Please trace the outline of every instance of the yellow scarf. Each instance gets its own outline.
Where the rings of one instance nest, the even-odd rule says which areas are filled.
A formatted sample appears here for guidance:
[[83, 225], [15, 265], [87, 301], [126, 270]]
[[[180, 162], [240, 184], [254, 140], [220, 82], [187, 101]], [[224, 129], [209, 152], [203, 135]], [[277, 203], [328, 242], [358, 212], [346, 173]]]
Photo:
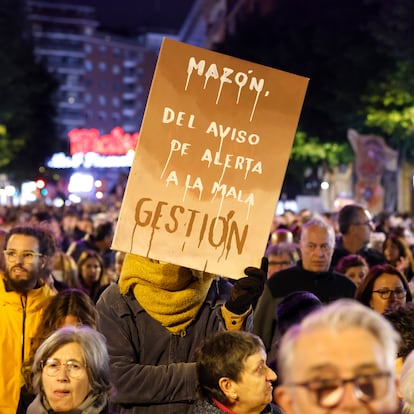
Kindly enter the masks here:
[[195, 277], [193, 272], [189, 269], [168, 263], [163, 263], [132, 254], [127, 254], [123, 263], [119, 281], [119, 287], [121, 294], [126, 294], [131, 287], [136, 299], [146, 312], [174, 335], [182, 334], [195, 318], [206, 297], [212, 282], [212, 275], [204, 273], [202, 277]]

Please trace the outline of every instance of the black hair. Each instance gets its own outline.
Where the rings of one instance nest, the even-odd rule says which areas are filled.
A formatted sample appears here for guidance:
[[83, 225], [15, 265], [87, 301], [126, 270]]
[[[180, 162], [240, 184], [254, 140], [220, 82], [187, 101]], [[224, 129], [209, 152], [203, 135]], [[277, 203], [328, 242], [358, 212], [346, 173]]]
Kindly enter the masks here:
[[13, 235], [17, 234], [34, 237], [38, 240], [39, 246], [39, 253], [45, 256], [50, 257], [56, 252], [57, 248], [56, 241], [54, 237], [51, 232], [42, 226], [34, 225], [27, 225], [23, 226], [17, 226], [10, 229], [5, 238], [5, 246], [7, 246], [9, 240]]
[[341, 234], [347, 234], [348, 231], [355, 218], [356, 218], [359, 211], [364, 211], [364, 208], [359, 205], [351, 204], [345, 206], [339, 211], [338, 218], [338, 227]]
[[94, 232], [93, 238], [97, 241], [101, 241], [106, 237], [112, 237], [113, 235], [113, 226], [112, 222], [106, 222], [99, 224], [96, 228]]
[[317, 296], [310, 292], [306, 291], [295, 291], [285, 296], [281, 302], [277, 306], [275, 312], [278, 323], [279, 336], [281, 336], [292, 326], [298, 323], [308, 314], [314, 310], [322, 306], [322, 302]]

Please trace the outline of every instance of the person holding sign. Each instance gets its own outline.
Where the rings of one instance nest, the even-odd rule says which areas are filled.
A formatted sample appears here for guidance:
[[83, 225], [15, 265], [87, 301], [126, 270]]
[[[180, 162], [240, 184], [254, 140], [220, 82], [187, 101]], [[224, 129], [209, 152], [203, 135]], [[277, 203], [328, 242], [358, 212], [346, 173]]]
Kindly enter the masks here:
[[[205, 338], [217, 331], [245, 329], [252, 307], [262, 293], [267, 274], [267, 258], [258, 269], [268, 235], [269, 222], [278, 196], [275, 187], [282, 182], [307, 85], [308, 79], [164, 38], [162, 43], [142, 125], [139, 145], [131, 169], [112, 244], [112, 249], [127, 252], [118, 285], [108, 286], [98, 302], [98, 329], [106, 336], [112, 367], [112, 380], [117, 392], [111, 401], [112, 412], [189, 414], [196, 397], [197, 378], [195, 364], [195, 351]], [[233, 287], [212, 274], [219, 274], [235, 280]], [[276, 136], [279, 155], [275, 169], [274, 145]]]
[[127, 253], [118, 284], [113, 284], [105, 290], [97, 304], [98, 316], [97, 327], [106, 337], [111, 364], [112, 382], [117, 392], [111, 400], [110, 408], [113, 412], [150, 413], [189, 413], [196, 398], [197, 380], [195, 358], [195, 351], [205, 338], [216, 331], [244, 329], [253, 306], [262, 293], [267, 273], [267, 259], [263, 258], [261, 268], [249, 267], [245, 269], [246, 276], [234, 282], [233, 287], [223, 279], [210, 274], [154, 260]]

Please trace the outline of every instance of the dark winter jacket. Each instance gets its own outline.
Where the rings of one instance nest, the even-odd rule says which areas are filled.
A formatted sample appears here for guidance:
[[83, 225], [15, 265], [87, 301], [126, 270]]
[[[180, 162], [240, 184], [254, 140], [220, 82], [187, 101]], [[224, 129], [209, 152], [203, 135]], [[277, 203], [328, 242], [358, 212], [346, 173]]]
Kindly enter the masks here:
[[297, 265], [287, 269], [282, 270], [272, 275], [267, 281], [262, 295], [255, 310], [253, 326], [253, 332], [261, 337], [268, 353], [268, 360], [272, 360], [275, 356], [271, 354], [272, 347], [277, 337], [277, 322], [275, 312], [276, 307], [285, 296], [296, 291], [308, 291], [314, 294], [324, 303], [328, 303], [340, 298], [353, 298], [356, 287], [354, 283], [344, 275], [334, 271], [330, 271], [318, 273], [305, 270], [302, 266], [301, 260]]
[[[374, 248], [370, 248], [365, 246], [355, 253], [363, 257], [364, 257], [367, 262], [369, 267], [375, 266], [376, 265], [383, 264], [387, 263], [385, 258], [383, 254]], [[332, 269], [333, 267], [334, 269], [341, 259], [351, 253], [343, 246], [341, 237], [339, 238], [336, 243], [331, 262]]]
[[98, 316], [98, 330], [105, 335], [111, 362], [111, 380], [116, 392], [110, 403], [110, 410], [115, 413], [166, 414], [176, 413], [181, 414], [190, 413], [196, 397], [197, 379], [195, 365], [195, 351], [206, 336], [219, 330], [225, 330], [220, 309], [228, 296], [229, 289], [223, 295], [218, 286], [218, 282], [214, 281], [204, 302], [196, 318], [186, 330], [185, 335], [173, 335], [142, 308], [130, 290], [126, 295], [121, 295], [116, 284], [109, 286], [103, 293], [97, 304]]

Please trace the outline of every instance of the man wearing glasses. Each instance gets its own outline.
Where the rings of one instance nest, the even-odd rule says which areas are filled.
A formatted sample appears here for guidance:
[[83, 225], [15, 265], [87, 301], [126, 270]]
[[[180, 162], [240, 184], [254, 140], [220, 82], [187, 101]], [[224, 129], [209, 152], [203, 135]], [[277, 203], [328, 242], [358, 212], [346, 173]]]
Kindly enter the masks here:
[[54, 292], [45, 284], [41, 282], [43, 276], [48, 274], [49, 259], [55, 252], [55, 242], [53, 236], [41, 227], [19, 226], [11, 229], [6, 235], [3, 253], [5, 260], [5, 269], [0, 278], [0, 341], [1, 345], [0, 356], [0, 413], [5, 414], [26, 413], [26, 403], [31, 402], [32, 396], [26, 394], [22, 385], [22, 367], [30, 352], [31, 341], [34, 336], [43, 315], [43, 311]]
[[398, 412], [397, 382], [394, 365], [400, 337], [389, 322], [379, 314], [357, 302], [349, 299], [340, 299], [312, 313], [303, 319], [301, 323], [291, 328], [282, 339], [279, 351], [279, 377], [281, 384], [275, 391], [276, 399], [284, 414], [352, 413], [357, 414], [393, 414]]
[[365, 208], [360, 205], [354, 204], [344, 206], [339, 212], [338, 217], [338, 224], [341, 235], [336, 242], [336, 244], [332, 259], [332, 267], [335, 268], [341, 258], [351, 254], [358, 254], [366, 259], [369, 267], [380, 264], [387, 263], [382, 253], [375, 249], [368, 247], [371, 234], [374, 229], [372, 219], [369, 212]]

